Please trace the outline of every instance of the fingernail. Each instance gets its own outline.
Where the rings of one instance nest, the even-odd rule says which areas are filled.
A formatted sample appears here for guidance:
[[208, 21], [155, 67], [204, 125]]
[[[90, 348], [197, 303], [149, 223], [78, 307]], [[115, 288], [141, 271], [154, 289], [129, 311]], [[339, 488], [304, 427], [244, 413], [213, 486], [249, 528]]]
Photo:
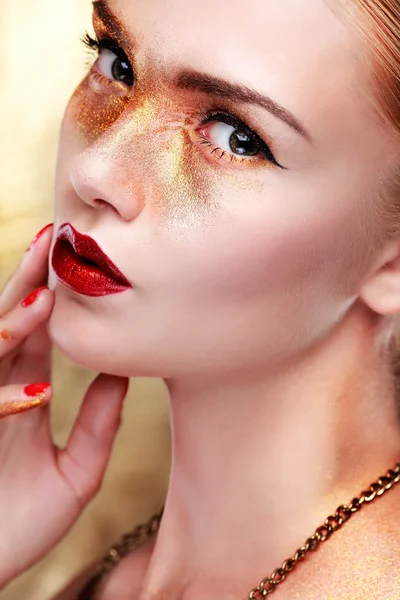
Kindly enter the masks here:
[[25, 395], [26, 395], [31, 398], [34, 397], [38, 397], [42, 395], [45, 395], [47, 391], [50, 387], [50, 383], [39, 383], [35, 384], [32, 384], [25, 387], [24, 390]]
[[46, 225], [33, 239], [27, 251], [30, 251], [32, 248], [38, 241], [43, 235], [53, 224], [54, 223], [49, 223], [51, 224]]
[[33, 304], [37, 299], [40, 294], [43, 290], [50, 289], [46, 286], [42, 286], [44, 287], [39, 288], [30, 294], [23, 300], [21, 304], [23, 307], [27, 307]]
[[47, 403], [45, 400], [46, 391], [50, 388], [50, 384], [46, 383], [30, 384], [24, 388], [24, 392], [28, 399], [27, 401], [15, 401], [0, 405], [0, 418], [20, 414], [41, 406]]

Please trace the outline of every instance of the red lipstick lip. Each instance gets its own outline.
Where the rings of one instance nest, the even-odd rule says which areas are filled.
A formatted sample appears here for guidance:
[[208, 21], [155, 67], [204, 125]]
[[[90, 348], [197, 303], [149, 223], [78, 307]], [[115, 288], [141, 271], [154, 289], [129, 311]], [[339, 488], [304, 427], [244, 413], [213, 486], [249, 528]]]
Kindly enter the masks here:
[[122, 273], [91, 237], [80, 233], [69, 223], [65, 223], [59, 228], [56, 241], [52, 255], [52, 267], [58, 279], [70, 288], [81, 294], [91, 296], [103, 296], [118, 293], [133, 287]]

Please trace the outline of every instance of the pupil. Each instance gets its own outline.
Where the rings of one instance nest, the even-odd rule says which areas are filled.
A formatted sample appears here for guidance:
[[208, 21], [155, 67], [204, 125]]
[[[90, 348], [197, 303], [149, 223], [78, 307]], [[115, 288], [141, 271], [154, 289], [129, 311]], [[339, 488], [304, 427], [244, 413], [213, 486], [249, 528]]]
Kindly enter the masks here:
[[255, 155], [259, 152], [259, 150], [257, 142], [244, 132], [237, 131], [231, 134], [230, 140], [230, 144], [232, 151], [242, 155], [244, 154]]
[[113, 76], [117, 81], [121, 81], [128, 86], [132, 86], [134, 82], [134, 76], [131, 68], [128, 62], [118, 57], [114, 62], [112, 68], [112, 72]]

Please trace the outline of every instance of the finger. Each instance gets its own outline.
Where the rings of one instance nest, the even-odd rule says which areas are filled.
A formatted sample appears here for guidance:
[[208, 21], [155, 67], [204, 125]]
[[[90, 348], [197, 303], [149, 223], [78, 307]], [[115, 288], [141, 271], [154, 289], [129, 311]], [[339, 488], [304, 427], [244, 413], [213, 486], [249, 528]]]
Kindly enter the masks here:
[[121, 413], [124, 399], [128, 390], [129, 379], [101, 374], [93, 381], [86, 394], [79, 414], [65, 449], [60, 451], [58, 455], [58, 466], [65, 479], [73, 489], [82, 507], [96, 494], [100, 487], [110, 456], [112, 448], [121, 420]]
[[7, 384], [21, 383], [25, 381], [36, 380], [51, 381], [51, 349], [52, 345], [47, 330], [47, 324], [54, 305], [54, 293], [47, 288], [43, 288], [36, 291], [37, 295], [35, 302], [30, 303], [35, 294], [30, 295], [28, 305], [24, 306], [26, 301], [19, 305], [2, 320], [2, 327], [0, 331], [0, 360], [3, 356], [4, 362], [0, 364], [0, 381], [6, 377]]
[[29, 248], [24, 254], [18, 267], [11, 276], [5, 286], [3, 291], [0, 296], [0, 315], [3, 315], [12, 309], [15, 305], [29, 294], [33, 290], [47, 284], [48, 276], [48, 256], [52, 238], [53, 226], [51, 223], [36, 235]]
[[20, 350], [18, 350], [18, 365], [14, 364], [14, 370], [15, 374], [12, 383], [17, 383], [28, 380], [33, 380], [38, 378], [45, 381], [51, 380], [51, 352], [52, 344], [48, 334], [47, 326], [48, 320], [37, 328], [24, 342]]
[[11, 385], [0, 388], [0, 419], [4, 418], [8, 416], [20, 414], [36, 408], [45, 406], [50, 400], [52, 393], [51, 387], [49, 383], [38, 383], [40, 384], [17, 385]]
[[[36, 290], [27, 297], [5, 316], [0, 319], [0, 359], [19, 346], [25, 339], [29, 335], [43, 322], [50, 316], [54, 303], [54, 294], [46, 287]], [[36, 350], [42, 359], [41, 347], [36, 345]]]

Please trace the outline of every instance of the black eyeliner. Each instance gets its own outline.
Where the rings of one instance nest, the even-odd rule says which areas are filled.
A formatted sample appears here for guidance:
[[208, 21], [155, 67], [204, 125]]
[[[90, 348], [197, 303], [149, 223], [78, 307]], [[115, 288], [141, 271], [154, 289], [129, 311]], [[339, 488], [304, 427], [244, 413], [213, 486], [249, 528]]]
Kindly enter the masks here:
[[202, 125], [214, 121], [221, 121], [247, 134], [254, 135], [261, 151], [266, 159], [270, 161], [277, 166], [283, 169], [287, 169], [277, 162], [268, 144], [253, 130], [239, 118], [225, 112], [215, 111], [216, 112], [208, 111], [203, 115], [201, 123]]

